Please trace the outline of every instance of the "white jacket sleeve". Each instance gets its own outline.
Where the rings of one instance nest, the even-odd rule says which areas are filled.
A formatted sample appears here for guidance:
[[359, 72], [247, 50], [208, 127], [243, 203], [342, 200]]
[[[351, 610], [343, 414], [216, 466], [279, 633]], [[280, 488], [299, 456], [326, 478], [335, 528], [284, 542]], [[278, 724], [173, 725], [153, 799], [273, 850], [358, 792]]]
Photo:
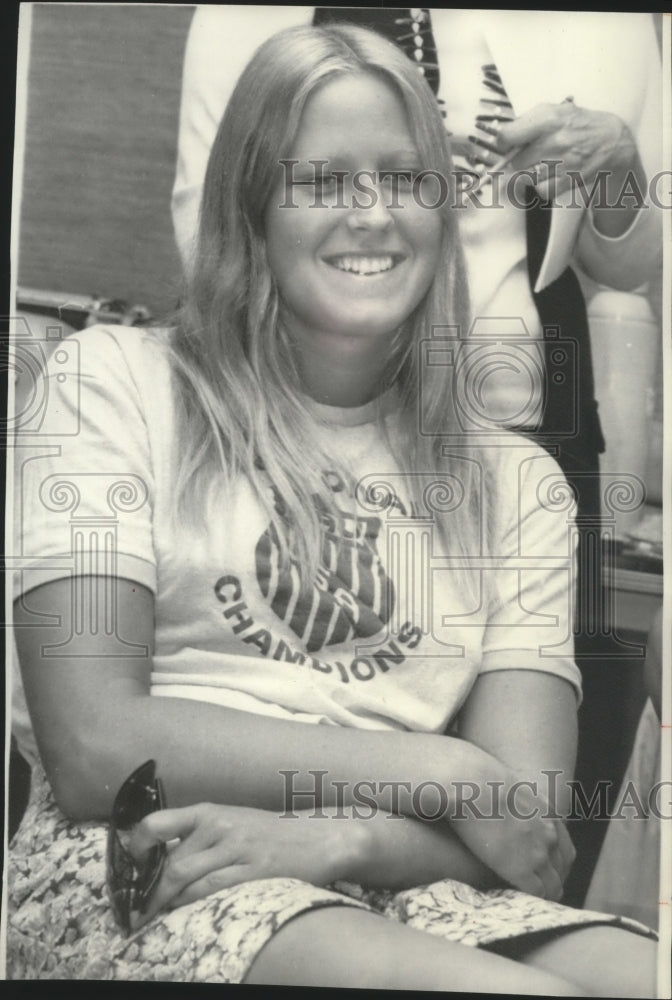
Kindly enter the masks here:
[[[576, 261], [594, 281], [622, 290], [633, 290], [653, 277], [662, 260], [662, 222], [665, 205], [669, 210], [672, 175], [663, 169], [662, 137], [663, 133], [662, 84], [661, 60], [651, 14], [618, 14], [604, 32], [605, 64], [613, 67], [606, 76], [618, 81], [619, 107], [607, 107], [625, 121], [635, 138], [648, 183], [644, 193], [645, 201], [628, 230], [617, 238], [605, 237], [595, 227], [591, 211], [586, 211], [576, 248]], [[623, 204], [630, 204], [624, 190]]]
[[617, 239], [602, 236], [593, 226], [592, 213], [581, 196], [559, 197], [552, 219], [556, 229], [555, 253], [570, 255], [597, 282], [625, 290], [637, 288], [654, 274], [661, 257], [661, 203], [670, 205], [670, 174], [661, 175], [663, 122], [661, 61], [652, 13], [631, 12], [498, 10], [480, 12], [480, 25], [518, 117], [545, 101], [556, 105], [571, 95], [579, 107], [616, 114], [627, 124], [634, 136], [652, 196], [638, 213], [629, 230]]
[[201, 191], [211, 147], [228, 100], [243, 70], [260, 44], [283, 28], [310, 23], [314, 7], [269, 7], [233, 5], [197, 6], [191, 23], [185, 54], [179, 126], [177, 166], [171, 205], [175, 237], [184, 268], [188, 271], [197, 231]]

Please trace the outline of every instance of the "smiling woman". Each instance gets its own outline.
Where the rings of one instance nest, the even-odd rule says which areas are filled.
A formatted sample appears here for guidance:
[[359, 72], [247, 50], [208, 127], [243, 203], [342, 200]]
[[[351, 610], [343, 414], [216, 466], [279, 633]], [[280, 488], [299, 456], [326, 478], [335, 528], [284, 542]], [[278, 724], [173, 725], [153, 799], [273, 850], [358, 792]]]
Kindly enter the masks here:
[[[555, 462], [539, 447], [511, 434], [479, 449], [459, 428], [449, 363], [424, 363], [423, 344], [443, 346], [435, 328], [467, 323], [467, 294], [455, 216], [445, 203], [429, 211], [399, 187], [399, 203], [312, 205], [315, 190], [300, 172], [294, 207], [285, 206], [283, 160], [306, 170], [315, 159], [344, 183], [359, 172], [452, 172], [446, 131], [428, 86], [402, 53], [375, 34], [355, 28], [299, 28], [271, 38], [252, 59], [230, 101], [211, 154], [202, 202], [198, 251], [184, 307], [170, 330], [96, 327], [77, 335], [80, 377], [61, 380], [53, 362], [45, 374], [56, 395], [53, 428], [26, 457], [18, 483], [21, 572], [17, 574], [15, 618], [24, 685], [39, 754], [28, 809], [12, 846], [8, 951], [11, 977], [221, 982], [458, 990], [559, 995], [651, 995], [655, 945], [644, 925], [559, 904], [574, 851], [563, 820], [574, 759], [579, 681], [571, 646], [572, 523], [566, 484]], [[105, 821], [114, 810], [108, 873], [115, 911], [104, 894]], [[302, 793], [297, 813], [286, 809], [288, 780]], [[144, 813], [161, 800], [153, 760], [171, 808]], [[484, 817], [494, 788], [504, 792], [502, 807]], [[549, 769], [558, 778], [556, 795], [545, 797]]]

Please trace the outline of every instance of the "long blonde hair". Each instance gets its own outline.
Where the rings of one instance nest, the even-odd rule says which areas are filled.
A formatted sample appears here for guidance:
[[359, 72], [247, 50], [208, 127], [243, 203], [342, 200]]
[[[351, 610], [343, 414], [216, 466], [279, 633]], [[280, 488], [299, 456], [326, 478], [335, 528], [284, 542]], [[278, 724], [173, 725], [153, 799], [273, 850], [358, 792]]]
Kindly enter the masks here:
[[[423, 169], [440, 171], [454, 197], [454, 177], [446, 131], [431, 90], [411, 61], [394, 45], [373, 32], [350, 26], [292, 28], [275, 35], [259, 48], [244, 71], [230, 99], [210, 154], [202, 198], [197, 251], [181, 314], [171, 342], [177, 420], [179, 475], [176, 490], [177, 514], [196, 526], [202, 518], [209, 487], [223, 474], [229, 485], [239, 474], [247, 477], [276, 531], [284, 554], [315, 570], [320, 563], [320, 511], [340, 517], [324, 473], [333, 466], [333, 456], [325, 455], [316, 438], [313, 417], [307, 412], [290, 342], [279, 320], [279, 294], [265, 254], [264, 212], [278, 179], [279, 161], [288, 156], [307, 100], [320, 85], [339, 75], [370, 73], [387, 82], [403, 102]], [[419, 346], [437, 324], [468, 328], [468, 295], [456, 214], [450, 196], [439, 210], [443, 222], [439, 269], [423, 301], [404, 323], [389, 361], [386, 381], [399, 387], [398, 437], [391, 444], [402, 471], [445, 474], [451, 461], [442, 454], [454, 410], [449, 369], [423, 366]], [[464, 500], [451, 517], [450, 539], [439, 515], [439, 528], [451, 554], [482, 554], [485, 493], [472, 461], [460, 463]], [[465, 439], [462, 453], [467, 459], [473, 450]]]

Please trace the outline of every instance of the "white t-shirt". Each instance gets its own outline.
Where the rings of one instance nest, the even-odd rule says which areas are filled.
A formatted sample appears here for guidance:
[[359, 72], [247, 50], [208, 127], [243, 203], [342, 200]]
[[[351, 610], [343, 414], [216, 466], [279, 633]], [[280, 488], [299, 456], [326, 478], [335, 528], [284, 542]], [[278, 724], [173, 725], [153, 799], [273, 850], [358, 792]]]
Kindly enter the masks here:
[[[50, 361], [48, 431], [17, 451], [15, 593], [29, 604], [31, 588], [73, 574], [109, 574], [149, 587], [155, 595], [155, 651], [151, 681], [152, 695], [188, 697], [278, 717], [358, 727], [442, 732], [455, 716], [480, 672], [508, 669], [542, 670], [561, 676], [580, 690], [580, 676], [572, 657], [570, 585], [575, 534], [565, 480], [554, 460], [534, 443], [506, 434], [482, 459], [494, 468], [496, 511], [495, 547], [489, 559], [473, 554], [483, 573], [497, 573], [498, 604], [488, 609], [482, 587], [469, 596], [440, 544], [433, 511], [449, 511], [459, 501], [460, 457], [453, 459], [450, 476], [402, 476], [373, 417], [374, 403], [349, 410], [312, 404], [326, 454], [338, 456], [358, 482], [358, 518], [345, 517], [344, 537], [324, 518], [324, 565], [315, 582], [303, 579], [299, 568], [281, 569], [275, 535], [247, 480], [240, 478], [229, 497], [215, 489], [200, 532], [184, 529], [177, 538], [171, 518], [176, 466], [170, 369], [161, 343], [165, 333], [120, 327], [94, 327], [63, 341], [71, 365], [63, 381], [56, 357]], [[30, 742], [20, 704], [15, 714], [21, 742]], [[123, 636], [116, 637], [116, 656], [129, 651]], [[344, 486], [333, 475], [330, 480], [337, 494]], [[79, 613], [87, 613], [83, 589]], [[386, 417], [394, 434], [394, 412]]]

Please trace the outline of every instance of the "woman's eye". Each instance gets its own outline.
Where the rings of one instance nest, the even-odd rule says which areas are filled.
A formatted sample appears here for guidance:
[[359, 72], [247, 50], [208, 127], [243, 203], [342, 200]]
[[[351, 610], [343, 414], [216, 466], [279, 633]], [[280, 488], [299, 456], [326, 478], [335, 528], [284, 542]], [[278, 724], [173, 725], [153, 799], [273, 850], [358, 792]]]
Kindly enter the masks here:
[[314, 174], [294, 180], [294, 184], [307, 187], [320, 188], [320, 189], [336, 187], [337, 184], [343, 182], [343, 176], [326, 173], [314, 173]]
[[319, 187], [323, 189], [332, 189], [343, 183], [343, 177], [335, 174], [328, 173], [328, 174], [317, 175], [314, 182], [316, 187]]

